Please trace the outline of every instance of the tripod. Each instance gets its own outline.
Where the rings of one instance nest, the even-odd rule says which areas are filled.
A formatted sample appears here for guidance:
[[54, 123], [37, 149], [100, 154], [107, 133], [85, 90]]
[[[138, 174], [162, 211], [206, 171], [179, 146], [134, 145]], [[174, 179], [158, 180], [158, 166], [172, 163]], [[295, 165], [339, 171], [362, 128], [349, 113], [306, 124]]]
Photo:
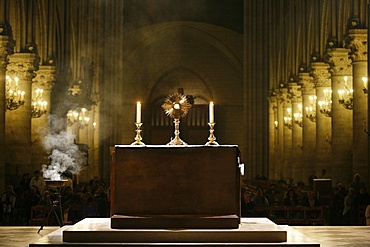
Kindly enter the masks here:
[[[63, 179], [60, 181], [52, 181], [52, 183], [46, 181], [49, 193], [46, 200], [45, 201], [45, 211], [44, 211], [42, 224], [38, 232], [39, 233], [47, 223], [48, 222], [50, 222], [50, 217], [51, 217], [53, 213], [54, 215], [57, 220], [60, 227], [64, 226], [63, 225], [63, 214], [61, 200], [61, 189], [64, 183]], [[53, 194], [55, 199], [51, 198], [51, 194]], [[59, 210], [59, 216], [58, 214], [57, 210], [58, 212]]]

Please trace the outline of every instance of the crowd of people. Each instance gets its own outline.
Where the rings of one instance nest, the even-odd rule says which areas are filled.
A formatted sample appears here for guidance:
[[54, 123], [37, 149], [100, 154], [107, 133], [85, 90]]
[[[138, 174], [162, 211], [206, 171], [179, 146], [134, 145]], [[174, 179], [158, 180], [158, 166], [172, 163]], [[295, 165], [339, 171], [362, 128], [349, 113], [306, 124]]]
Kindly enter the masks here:
[[[354, 174], [353, 182], [347, 190], [339, 181], [333, 186], [331, 193], [326, 196], [320, 195], [313, 191], [312, 182], [316, 177], [312, 173], [306, 186], [303, 182], [295, 184], [293, 179], [273, 181], [268, 180], [258, 176], [255, 180], [246, 182], [241, 191], [241, 217], [267, 216], [265, 212], [258, 212], [254, 211], [255, 206], [281, 205], [286, 206], [323, 206], [325, 210], [325, 220], [327, 225], [365, 225], [366, 214], [370, 220], [370, 196], [364, 183], [361, 182], [360, 174]], [[34, 171], [33, 175], [26, 173], [20, 177], [16, 168], [15, 175], [8, 178], [7, 185], [1, 197], [0, 225], [31, 225], [31, 208], [38, 205], [43, 206], [48, 206], [56, 200], [60, 200], [64, 215], [64, 221], [75, 223], [87, 217], [109, 217], [109, 185], [95, 177], [85, 184], [74, 184], [70, 174], [65, 174], [66, 183], [58, 191], [48, 187], [39, 171]], [[323, 168], [322, 176], [326, 176], [326, 172]]]
[[[302, 182], [294, 184], [293, 179], [289, 179], [287, 182], [282, 179], [275, 181], [264, 180], [258, 177], [253, 181], [247, 181], [245, 185], [242, 189], [241, 212], [243, 217], [258, 216], [268, 216], [262, 212], [257, 212], [254, 210], [255, 206], [267, 206], [271, 205], [288, 206], [323, 206], [325, 214], [324, 217], [327, 225], [362, 225], [369, 224], [370, 222], [366, 223], [366, 218], [369, 222], [370, 216], [370, 197], [366, 185], [362, 182], [359, 174], [355, 174], [353, 180], [348, 189], [344, 188], [341, 182], [337, 182], [332, 189], [330, 194], [326, 195], [320, 194], [313, 190], [313, 179], [318, 178], [311, 173], [307, 186]], [[323, 168], [322, 175], [326, 179], [326, 170]], [[270, 187], [266, 187], [268, 183]]]
[[[17, 173], [12, 177], [8, 179], [5, 191], [1, 195], [0, 225], [28, 225], [32, 224], [31, 208], [34, 206], [44, 206], [50, 210], [50, 206], [57, 206], [61, 205], [63, 214], [64, 222], [75, 223], [87, 217], [109, 217], [109, 185], [95, 177], [85, 184], [74, 184], [71, 175], [66, 173], [64, 178], [66, 181], [61, 188], [52, 188], [48, 186], [39, 171], [34, 171], [33, 175], [26, 173], [20, 178]], [[54, 215], [52, 215], [51, 224], [58, 224]], [[46, 217], [45, 211], [41, 211], [39, 217]], [[58, 200], [58, 205], [53, 204]]]

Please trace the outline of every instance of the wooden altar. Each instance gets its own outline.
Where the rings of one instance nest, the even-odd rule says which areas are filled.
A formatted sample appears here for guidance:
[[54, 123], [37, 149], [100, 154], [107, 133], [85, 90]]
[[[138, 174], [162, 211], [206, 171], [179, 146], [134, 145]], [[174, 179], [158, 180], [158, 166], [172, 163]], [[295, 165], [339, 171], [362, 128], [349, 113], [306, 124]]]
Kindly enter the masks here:
[[203, 146], [188, 145], [182, 146], [154, 145], [137, 146], [125, 145], [117, 145], [111, 148], [112, 162], [111, 185], [111, 227], [124, 229], [183, 228], [238, 228], [240, 221], [240, 174], [238, 161], [239, 151], [237, 145]]

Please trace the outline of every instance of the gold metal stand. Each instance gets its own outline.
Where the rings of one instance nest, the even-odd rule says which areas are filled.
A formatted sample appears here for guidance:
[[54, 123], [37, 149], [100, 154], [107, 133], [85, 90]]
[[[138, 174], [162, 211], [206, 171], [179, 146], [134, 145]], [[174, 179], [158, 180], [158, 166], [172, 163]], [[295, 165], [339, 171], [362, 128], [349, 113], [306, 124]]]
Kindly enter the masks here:
[[130, 145], [146, 145], [140, 140], [142, 140], [141, 133], [142, 130], [141, 129], [142, 123], [135, 123], [136, 127], [136, 135], [134, 139], [135, 141]]
[[176, 118], [175, 120], [174, 118], [174, 124], [175, 128], [174, 135], [175, 133], [175, 138], [170, 141], [167, 145], [187, 145], [187, 143], [182, 140], [181, 139], [179, 136], [180, 133], [179, 128], [180, 120]]
[[209, 141], [204, 145], [219, 145], [216, 141], [215, 142], [216, 138], [214, 135], [214, 125], [217, 123], [213, 122], [211, 124], [211, 122], [207, 124], [210, 126], [210, 131], [209, 129], [210, 134], [208, 138]]

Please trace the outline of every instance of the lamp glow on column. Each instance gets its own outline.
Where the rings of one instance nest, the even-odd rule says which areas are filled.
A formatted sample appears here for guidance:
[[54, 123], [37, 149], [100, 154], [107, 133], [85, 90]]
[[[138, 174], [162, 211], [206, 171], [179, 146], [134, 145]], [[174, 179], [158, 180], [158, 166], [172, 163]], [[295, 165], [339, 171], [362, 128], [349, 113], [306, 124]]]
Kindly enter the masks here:
[[362, 77], [362, 79], [364, 86], [363, 91], [366, 95], [368, 92], [368, 81], [367, 77]]
[[136, 107], [136, 123], [135, 121], [136, 129], [136, 135], [134, 139], [135, 141], [130, 145], [146, 145], [140, 140], [142, 140], [141, 133], [142, 130], [141, 129], [142, 124], [141, 121], [141, 102], [137, 102]]
[[216, 137], [214, 135], [214, 126], [216, 123], [214, 121], [214, 104], [215, 103], [211, 102], [209, 104], [209, 122], [208, 124], [210, 128], [209, 132], [210, 132], [208, 139], [209, 141], [204, 145], [219, 145], [216, 141]]
[[352, 110], [353, 108], [353, 89], [348, 87], [347, 84], [348, 78], [346, 75], [344, 78], [344, 89], [340, 90], [338, 90], [338, 97], [339, 95], [338, 101], [345, 109]]
[[[13, 79], [9, 76], [7, 74], [6, 79], [5, 92], [6, 110], [15, 110], [19, 108], [21, 106], [25, 104], [25, 92], [20, 90], [19, 89], [19, 82], [18, 84], [19, 79], [18, 77], [14, 77]], [[13, 86], [14, 83], [12, 82], [14, 79], [15, 85]]]

